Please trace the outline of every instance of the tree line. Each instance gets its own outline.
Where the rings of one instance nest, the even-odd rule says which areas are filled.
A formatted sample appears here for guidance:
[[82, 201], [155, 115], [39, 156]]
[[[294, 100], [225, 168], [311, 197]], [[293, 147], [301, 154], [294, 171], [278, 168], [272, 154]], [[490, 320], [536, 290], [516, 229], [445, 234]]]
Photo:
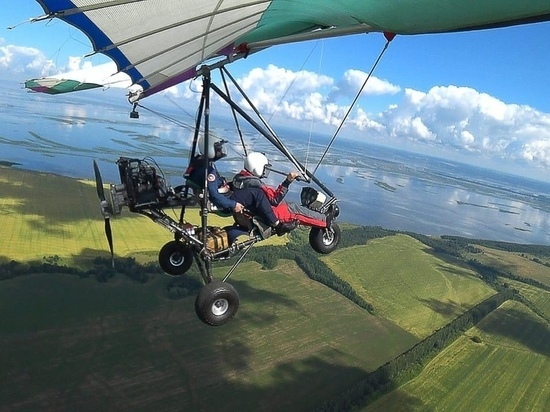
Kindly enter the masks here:
[[[420, 372], [424, 366], [444, 348], [453, 342], [467, 330], [474, 326], [485, 317], [507, 300], [515, 298], [516, 294], [512, 289], [506, 289], [501, 291], [475, 306], [403, 353], [372, 372], [335, 398], [322, 404], [317, 408], [317, 412], [340, 411], [346, 411], [364, 407], [381, 396], [395, 389], [405, 381], [409, 380]], [[476, 341], [480, 341], [478, 336]]]
[[[420, 241], [432, 249], [435, 254], [461, 260], [477, 273], [489, 284], [499, 291], [500, 286], [499, 277], [504, 277], [530, 284], [548, 291], [550, 287], [532, 279], [526, 279], [510, 273], [503, 272], [491, 266], [486, 265], [475, 259], [464, 259], [464, 252], [477, 253], [482, 251], [471, 245], [473, 243], [515, 252], [537, 254], [541, 256], [550, 256], [550, 247], [535, 245], [520, 245], [503, 242], [475, 240], [454, 236], [433, 237], [415, 233], [390, 230], [379, 227], [360, 226], [356, 227], [344, 228], [340, 248], [366, 244], [369, 240], [399, 234], [406, 234]], [[245, 260], [256, 261], [265, 269], [274, 269], [279, 259], [293, 260], [311, 279], [319, 282], [336, 291], [361, 307], [374, 314], [373, 306], [356, 293], [352, 286], [332, 271], [309, 246], [307, 238], [307, 231], [297, 230], [290, 234], [290, 242], [283, 246], [264, 246], [251, 249]], [[12, 261], [0, 264], [0, 281], [24, 275], [40, 273], [64, 273], [71, 274], [84, 278], [94, 278], [99, 282], [107, 282], [118, 273], [140, 283], [145, 283], [154, 276], [163, 273], [156, 262], [140, 265], [133, 257], [117, 258], [114, 270], [110, 259], [99, 257], [93, 259], [90, 267], [82, 268], [59, 265], [59, 256], [46, 256], [39, 262], [23, 263]], [[198, 292], [202, 285], [202, 278], [197, 268], [193, 267], [186, 274], [170, 280], [166, 287], [167, 296], [172, 299], [180, 299]]]
[[24, 263], [18, 262], [14, 260], [0, 264], [0, 281], [33, 274], [43, 274], [50, 273], [75, 275], [81, 278], [94, 278], [101, 283], [106, 283], [118, 273], [123, 275], [139, 283], [145, 283], [154, 276], [162, 272], [156, 263], [139, 264], [133, 257], [117, 258], [115, 268], [113, 268], [111, 259], [99, 257], [92, 259], [91, 264], [84, 268], [59, 264], [60, 258], [55, 255], [53, 256], [44, 256], [42, 261], [36, 261]]
[[550, 257], [550, 246], [531, 244], [522, 244], [499, 241], [479, 239], [472, 239], [456, 236], [441, 236], [441, 239], [452, 241], [461, 245], [476, 244], [494, 249], [510, 252], [521, 253], [528, 253], [541, 256]]
[[[293, 260], [298, 266], [309, 278], [322, 284], [341, 294], [362, 308], [374, 315], [374, 307], [358, 294], [349, 283], [342, 279], [320, 259], [318, 254], [312, 251], [308, 243], [304, 243], [303, 235], [299, 234], [292, 235], [290, 243], [284, 246], [268, 246], [252, 249], [248, 254], [247, 259], [261, 264], [263, 269], [271, 269], [275, 268], [279, 259]], [[355, 238], [359, 241], [364, 242], [365, 234], [360, 234]]]

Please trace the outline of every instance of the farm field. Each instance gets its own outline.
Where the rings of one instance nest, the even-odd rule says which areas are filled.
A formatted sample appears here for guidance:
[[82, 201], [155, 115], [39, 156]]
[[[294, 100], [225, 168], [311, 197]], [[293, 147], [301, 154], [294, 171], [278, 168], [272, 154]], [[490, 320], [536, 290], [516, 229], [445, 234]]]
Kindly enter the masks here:
[[309, 279], [290, 261], [281, 261], [275, 270], [262, 270], [258, 264], [250, 262], [240, 266], [231, 281], [241, 295], [241, 306], [237, 315], [229, 324], [218, 328], [208, 327], [197, 319], [194, 312], [194, 296], [177, 301], [166, 299], [164, 290], [169, 278], [162, 276], [145, 284], [134, 283], [118, 276], [107, 284], [65, 275], [33, 275], [0, 282], [0, 308], [3, 318], [0, 336], [2, 373], [0, 395], [4, 407], [12, 411], [45, 408], [55, 410], [182, 410], [204, 411], [221, 410], [310, 410], [318, 403], [331, 398], [367, 373], [412, 346], [417, 339], [385, 319], [373, 316], [337, 293]]
[[[2, 407], [10, 411], [46, 409], [59, 410], [191, 410], [196, 411], [227, 410], [279, 411], [310, 410], [344, 392], [372, 371], [403, 352], [468, 309], [495, 293], [472, 271], [438, 258], [422, 243], [404, 234], [369, 240], [365, 245], [343, 248], [320, 258], [378, 311], [375, 317], [332, 290], [308, 278], [293, 261], [280, 260], [274, 270], [264, 270], [255, 262], [243, 262], [229, 280], [239, 292], [241, 305], [236, 317], [226, 325], [214, 329], [199, 322], [194, 312], [195, 294], [179, 300], [169, 300], [168, 287], [174, 279], [161, 275], [141, 285], [119, 274], [105, 283], [72, 275], [38, 274], [0, 281], [0, 336], [2, 373], [0, 380]], [[379, 402], [374, 410], [425, 409], [457, 410], [455, 402], [472, 390], [472, 402], [500, 407], [500, 396], [519, 407], [548, 407], [549, 385], [538, 388], [545, 398], [536, 399], [532, 389], [549, 374], [548, 325], [519, 303], [508, 302], [436, 357], [421, 375]], [[109, 254], [94, 183], [0, 166], [0, 225], [8, 234], [1, 239], [0, 263], [7, 260], [40, 260], [45, 256], [60, 255], [60, 264], [77, 265], [81, 259]], [[156, 261], [159, 248], [173, 236], [149, 219], [126, 212], [112, 222], [117, 256], [133, 256], [139, 262]], [[548, 291], [504, 279], [546, 313], [550, 313]], [[532, 272], [546, 267], [512, 253], [495, 256], [489, 248], [484, 256], [524, 270], [534, 264]], [[515, 393], [515, 398], [495, 392], [499, 400], [489, 399], [499, 386]], [[528, 387], [507, 372], [507, 364], [523, 375]], [[259, 245], [287, 243], [288, 238], [275, 236]], [[307, 231], [296, 231], [298, 241], [307, 242]], [[212, 215], [212, 224], [222, 226], [229, 223]], [[198, 223], [199, 215], [190, 210], [187, 219]], [[227, 270], [216, 266], [215, 277], [220, 278]], [[487, 399], [478, 387], [491, 388]], [[481, 336], [481, 343], [473, 343], [472, 336]]]
[[[104, 231], [104, 223], [101, 215], [94, 181], [83, 181], [52, 174], [33, 172], [0, 166], [0, 225], [2, 232], [0, 259], [17, 260], [40, 259], [44, 256], [58, 255], [64, 263], [72, 264], [75, 259], [93, 256], [109, 256], [109, 250]], [[114, 240], [115, 254], [122, 257], [131, 255], [142, 260], [156, 260], [158, 251], [162, 245], [173, 239], [173, 235], [167, 230], [145, 217], [133, 214], [124, 209], [121, 216], [111, 219]], [[222, 226], [233, 223], [231, 219], [222, 219], [214, 215], [210, 215], [212, 224]], [[186, 217], [193, 223], [199, 223], [199, 211], [189, 210]], [[286, 237], [274, 237], [261, 244], [281, 244], [286, 241]], [[179, 217], [179, 210], [175, 210], [172, 215], [177, 221]]]
[[[508, 301], [447, 348], [428, 364], [424, 370], [418, 377], [363, 409], [364, 411], [437, 410], [470, 411], [546, 411], [550, 409], [550, 329], [547, 323], [519, 303]], [[475, 336], [481, 337], [481, 343], [476, 343], [471, 339]]]
[[[550, 286], [550, 267], [537, 263], [532, 260], [535, 256], [528, 254], [509, 252], [476, 245], [479, 249], [483, 250], [483, 254], [475, 254], [470, 255], [481, 262], [498, 268], [503, 271], [509, 272], [515, 275], [535, 280], [544, 284]], [[548, 263], [546, 258], [542, 258], [541, 261]]]
[[530, 301], [532, 303], [540, 310], [541, 310], [548, 319], [550, 319], [550, 292], [521, 282], [515, 281], [508, 279], [502, 279], [502, 282], [506, 282], [510, 284], [510, 286], [520, 291], [520, 294]]
[[471, 271], [446, 262], [434, 256], [424, 244], [406, 235], [398, 235], [370, 240], [365, 246], [356, 246], [338, 250], [322, 259], [335, 273], [350, 284], [367, 302], [371, 303], [379, 314], [420, 338], [425, 337], [446, 324], [460, 314], [496, 292], [484, 283]]

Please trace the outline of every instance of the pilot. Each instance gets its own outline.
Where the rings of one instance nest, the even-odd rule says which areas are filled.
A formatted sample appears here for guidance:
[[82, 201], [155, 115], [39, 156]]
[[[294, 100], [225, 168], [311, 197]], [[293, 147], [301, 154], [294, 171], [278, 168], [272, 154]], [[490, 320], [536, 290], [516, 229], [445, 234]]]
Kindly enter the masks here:
[[226, 156], [225, 148], [222, 146], [228, 142], [218, 137], [210, 137], [207, 150], [205, 150], [204, 143], [204, 138], [201, 136], [198, 143], [199, 155], [195, 156], [192, 160], [184, 175], [187, 180], [190, 181], [194, 189], [201, 190], [204, 186], [204, 178], [205, 174], [204, 165], [204, 155], [207, 155], [209, 160], [208, 165], [207, 184], [209, 201], [219, 210], [240, 213], [243, 209], [243, 205], [230, 197], [231, 193], [230, 187], [225, 178], [220, 175], [215, 166], [216, 161]]
[[250, 152], [244, 160], [244, 169], [233, 178], [233, 193], [232, 197], [255, 215], [259, 215], [265, 219], [266, 223], [275, 228], [276, 232], [279, 236], [292, 230], [300, 224], [319, 227], [325, 227], [329, 226], [333, 218], [332, 214], [325, 215], [293, 203], [282, 202], [290, 185], [298, 176], [298, 172], [290, 172], [282, 183], [276, 188], [269, 187], [262, 182], [260, 178], [267, 177], [269, 162], [264, 154], [257, 152]]

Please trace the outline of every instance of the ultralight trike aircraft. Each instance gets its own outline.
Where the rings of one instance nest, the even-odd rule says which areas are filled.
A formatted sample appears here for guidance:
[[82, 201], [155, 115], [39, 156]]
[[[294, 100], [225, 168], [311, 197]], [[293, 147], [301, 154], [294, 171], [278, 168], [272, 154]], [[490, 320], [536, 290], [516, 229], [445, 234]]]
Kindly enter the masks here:
[[[203, 187], [197, 189], [187, 179], [184, 185], [173, 188], [167, 184], [157, 165], [143, 159], [120, 157], [117, 162], [121, 183], [111, 185], [106, 196], [98, 164], [93, 162], [98, 197], [105, 220], [105, 231], [113, 256], [113, 246], [110, 216], [120, 214], [123, 207], [128, 207], [131, 212], [144, 215], [174, 233], [174, 239], [161, 248], [158, 257], [160, 267], [171, 276], [182, 276], [196, 262], [205, 284], [196, 298], [195, 307], [198, 317], [206, 324], [216, 326], [227, 322], [236, 314], [239, 304], [239, 295], [233, 286], [227, 281], [253, 245], [269, 237], [272, 229], [263, 222], [260, 217], [244, 213], [234, 213], [234, 224], [222, 228], [209, 225], [208, 216], [216, 211], [209, 199], [207, 173], [205, 173]], [[211, 81], [209, 67], [202, 67], [203, 87], [189, 162], [201, 151], [200, 144], [209, 147], [210, 92], [214, 91], [286, 156], [302, 175], [300, 180], [316, 184], [323, 193], [309, 185], [302, 188], [300, 199], [302, 206], [323, 214], [331, 214], [330, 222], [326, 227], [311, 226], [309, 234], [310, 245], [317, 252], [327, 254], [336, 249], [341, 237], [341, 230], [334, 220], [339, 214], [337, 200], [330, 190], [303, 166], [265, 122], [263, 127], [253, 119]], [[212, 273], [212, 263], [238, 257], [222, 280], [215, 280]], [[193, 225], [184, 218], [188, 207], [199, 208], [201, 219], [200, 225]], [[174, 219], [162, 210], [181, 206], [179, 221]], [[208, 170], [209, 156], [204, 156], [204, 171]], [[138, 117], [135, 104], [131, 116]], [[222, 66], [221, 70], [232, 79]], [[200, 127], [204, 116], [204, 128]]]

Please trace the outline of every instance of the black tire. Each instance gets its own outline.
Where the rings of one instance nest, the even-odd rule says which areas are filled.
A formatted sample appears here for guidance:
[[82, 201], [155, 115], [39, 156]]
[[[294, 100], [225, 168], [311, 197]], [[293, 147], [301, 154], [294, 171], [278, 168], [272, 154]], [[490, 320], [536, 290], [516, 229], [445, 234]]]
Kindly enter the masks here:
[[189, 270], [193, 262], [193, 251], [187, 244], [175, 240], [169, 242], [162, 247], [159, 253], [159, 264], [162, 270], [169, 275], [174, 276], [178, 276], [182, 275]]
[[324, 254], [328, 254], [332, 252], [337, 248], [339, 243], [341, 239], [341, 230], [336, 223], [332, 223], [331, 228], [324, 228], [312, 227], [310, 231], [309, 238], [309, 242], [311, 246], [316, 252]]
[[212, 326], [220, 326], [231, 320], [237, 312], [239, 305], [239, 296], [235, 288], [229, 283], [214, 280], [210, 283], [202, 287], [195, 301], [195, 310], [199, 319], [206, 324]]

